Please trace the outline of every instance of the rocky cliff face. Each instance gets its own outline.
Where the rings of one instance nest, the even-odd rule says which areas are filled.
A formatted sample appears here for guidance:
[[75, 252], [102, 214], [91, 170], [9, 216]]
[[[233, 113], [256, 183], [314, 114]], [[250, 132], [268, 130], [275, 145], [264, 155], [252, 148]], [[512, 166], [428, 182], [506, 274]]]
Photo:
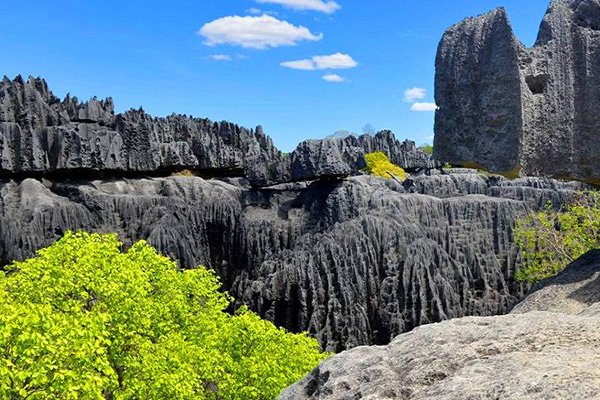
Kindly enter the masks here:
[[324, 177], [338, 177], [356, 174], [362, 166], [361, 159], [366, 152], [384, 151], [396, 162], [410, 170], [436, 166], [429, 155], [416, 148], [414, 142], [398, 142], [390, 131], [384, 131], [374, 136], [365, 135], [358, 138], [332, 139], [304, 142], [287, 157], [280, 152], [260, 127], [250, 130], [228, 122], [216, 122], [176, 114], [163, 118], [153, 118], [140, 109], [115, 115], [112, 99], [100, 100], [94, 99], [84, 103], [68, 95], [63, 101], [54, 96], [43, 79], [18, 77], [11, 81], [5, 77], [0, 83], [0, 176], [17, 177], [60, 175], [75, 172], [92, 178], [101, 174], [113, 176], [166, 173], [186, 169], [208, 176], [244, 176], [254, 187], [267, 186], [291, 181], [312, 180]]
[[600, 27], [600, 0], [552, 0], [542, 23], [535, 46], [527, 49], [515, 38], [504, 10], [498, 9], [482, 16], [468, 19], [450, 28], [445, 34], [439, 46], [436, 64], [436, 101], [440, 108], [436, 114], [435, 156], [438, 160], [463, 165], [479, 165], [491, 171], [510, 174], [562, 177], [568, 177], [596, 183], [600, 182], [600, 123], [596, 116], [600, 111]]
[[[137, 109], [113, 116], [112, 100], [80, 102], [70, 96], [61, 101], [49, 92], [43, 79], [3, 81], [0, 97], [0, 265], [31, 256], [36, 250], [49, 244], [70, 229], [118, 233], [127, 244], [143, 238], [188, 269], [202, 263], [216, 270], [239, 304], [245, 303], [261, 315], [293, 331], [309, 330], [326, 349], [337, 351], [363, 344], [387, 344], [392, 337], [422, 324], [468, 315], [504, 314], [525, 290], [511, 280], [519, 260], [512, 233], [517, 218], [551, 200], [558, 206], [584, 185], [537, 178], [510, 180], [495, 176], [484, 176], [473, 170], [430, 169], [437, 164], [410, 142], [398, 142], [391, 133], [301, 143], [290, 155], [283, 157], [259, 127], [254, 132], [226, 122], [218, 123], [177, 115], [156, 119]], [[358, 174], [364, 152], [384, 150], [393, 161], [414, 172], [405, 185]], [[168, 175], [185, 167], [204, 177], [180, 177]]]
[[335, 400], [362, 398], [385, 399], [547, 399], [551, 398], [572, 399], [590, 399], [600, 397], [600, 371], [598, 367], [597, 347], [600, 343], [600, 299], [598, 290], [600, 282], [600, 252], [594, 251], [573, 264], [557, 277], [543, 282], [519, 305], [509, 315], [497, 317], [469, 317], [420, 327], [395, 339], [387, 346], [360, 347], [344, 352], [325, 361], [305, 378], [282, 394], [280, 400]]
[[[181, 177], [79, 181], [25, 179], [0, 181], [0, 263], [26, 258], [56, 239], [68, 228], [117, 233], [128, 242], [144, 238], [187, 268], [202, 264], [216, 269], [233, 296], [260, 314], [293, 331], [308, 330], [328, 349], [337, 351], [362, 344], [387, 343], [392, 337], [422, 324], [468, 315], [492, 315], [506, 312], [522, 295], [524, 289], [511, 280], [519, 259], [511, 232], [517, 217], [551, 199], [559, 204], [582, 186], [538, 179], [510, 181], [500, 178], [483, 177], [474, 171], [457, 171], [448, 175], [418, 176], [405, 188], [394, 182], [366, 176], [309, 183], [286, 184], [266, 189], [252, 189], [241, 179], [207, 180], [197, 177]], [[434, 189], [445, 182], [455, 182], [441, 192]]]
[[50, 92], [45, 81], [38, 78], [31, 78], [25, 82], [20, 76], [12, 81], [5, 77], [0, 84], [0, 174], [7, 176], [23, 176], [57, 174], [73, 171], [91, 176], [101, 172], [113, 174], [136, 173], [149, 173], [190, 169], [213, 175], [242, 175], [246, 173], [257, 184], [286, 179], [286, 171], [281, 154], [260, 128], [249, 130], [227, 122], [217, 123], [204, 119], [198, 119], [180, 115], [173, 115], [166, 118], [153, 118], [141, 110], [131, 110], [123, 114], [115, 115], [111, 98], [101, 101], [94, 99], [82, 104], [76, 98], [68, 97], [61, 101]]

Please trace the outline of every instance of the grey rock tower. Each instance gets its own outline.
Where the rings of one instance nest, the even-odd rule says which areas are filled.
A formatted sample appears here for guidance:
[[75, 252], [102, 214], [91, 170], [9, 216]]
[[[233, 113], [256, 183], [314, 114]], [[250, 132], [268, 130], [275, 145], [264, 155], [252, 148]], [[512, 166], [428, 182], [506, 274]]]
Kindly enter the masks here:
[[444, 35], [438, 49], [436, 64], [436, 99], [439, 109], [436, 114], [435, 158], [441, 161], [470, 166], [479, 166], [488, 170], [509, 175], [530, 175], [577, 179], [600, 184], [600, 0], [553, 0], [542, 22], [536, 44], [531, 48], [526, 48], [515, 37], [504, 9], [500, 8], [479, 17], [467, 19], [449, 29]]

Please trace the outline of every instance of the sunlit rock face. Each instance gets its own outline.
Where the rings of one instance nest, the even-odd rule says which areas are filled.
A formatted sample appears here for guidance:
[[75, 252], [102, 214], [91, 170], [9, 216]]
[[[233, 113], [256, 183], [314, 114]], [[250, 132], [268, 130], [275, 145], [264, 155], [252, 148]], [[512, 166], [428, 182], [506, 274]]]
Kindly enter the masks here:
[[600, 109], [600, 0], [554, 0], [550, 5], [541, 25], [537, 41], [532, 48], [526, 48], [515, 38], [504, 9], [498, 9], [476, 18], [470, 18], [450, 28], [445, 34], [439, 46], [436, 63], [436, 101], [439, 107], [436, 115], [435, 157], [441, 161], [464, 165], [480, 166], [491, 171], [512, 175], [525, 175], [567, 177], [590, 182], [600, 182], [600, 121], [597, 117]]
[[418, 149], [412, 141], [399, 142], [389, 130], [374, 135], [306, 141], [287, 156], [278, 150], [259, 125], [254, 131], [225, 121], [219, 122], [173, 114], [165, 118], [154, 118], [140, 109], [115, 115], [112, 99], [81, 102], [76, 98], [68, 96], [63, 100], [54, 96], [43, 79], [31, 77], [26, 81], [20, 76], [12, 80], [5, 77], [0, 83], [0, 175], [22, 177], [56, 175], [70, 176], [74, 173], [88, 177], [150, 174], [157, 175], [188, 169], [205, 176], [230, 176], [245, 177], [253, 187], [261, 187], [288, 182], [342, 177], [356, 174], [364, 165], [363, 154], [375, 151], [384, 151], [396, 163], [410, 170], [429, 168], [437, 165], [428, 154]]
[[336, 355], [325, 361], [302, 380], [282, 393], [279, 400], [339, 400], [364, 398], [381, 399], [451, 400], [460, 399], [546, 399], [553, 398], [576, 399], [591, 399], [600, 397], [600, 373], [596, 348], [600, 345], [599, 291], [600, 281], [600, 251], [594, 250], [574, 262], [556, 277], [541, 282], [509, 315], [489, 317], [469, 317], [423, 326], [397, 337], [387, 346], [363, 346]]
[[255, 130], [250, 130], [228, 122], [217, 122], [174, 114], [165, 118], [154, 118], [141, 110], [130, 110], [122, 114], [115, 114], [112, 99], [100, 100], [95, 99], [82, 103], [76, 98], [68, 96], [62, 101], [54, 96], [43, 79], [30, 77], [26, 82], [20, 75], [12, 81], [5, 77], [0, 83], [0, 174], [24, 176], [58, 174], [70, 175], [77, 173], [92, 176], [100, 174], [140, 174], [189, 169], [212, 175], [246, 175], [257, 185], [287, 179], [287, 173], [281, 153], [259, 127]]

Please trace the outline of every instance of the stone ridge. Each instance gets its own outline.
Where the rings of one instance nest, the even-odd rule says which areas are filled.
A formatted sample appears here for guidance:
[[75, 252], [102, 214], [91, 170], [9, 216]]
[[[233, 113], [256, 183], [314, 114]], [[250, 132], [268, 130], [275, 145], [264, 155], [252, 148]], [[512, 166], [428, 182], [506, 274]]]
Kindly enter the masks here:
[[414, 142], [398, 142], [390, 131], [383, 131], [376, 135], [304, 142], [287, 157], [276, 148], [260, 126], [253, 131], [228, 122], [218, 122], [174, 114], [164, 118], [155, 118], [140, 110], [132, 109], [122, 114], [115, 114], [112, 99], [100, 100], [94, 98], [87, 102], [80, 102], [77, 98], [68, 96], [62, 101], [51, 93], [44, 79], [30, 77], [27, 81], [19, 76], [12, 81], [5, 77], [0, 83], [0, 175], [10, 177], [46, 176], [76, 172], [90, 177], [101, 171], [113, 176], [125, 176], [132, 173], [158, 173], [190, 169], [205, 175], [246, 177], [253, 186], [259, 187], [295, 181], [342, 177], [358, 173], [363, 164], [363, 153], [373, 151], [385, 151], [391, 159], [408, 169], [421, 169], [436, 166], [429, 155], [416, 148]]
[[499, 9], [475, 18], [470, 18], [448, 29], [441, 40], [436, 60], [436, 102], [440, 108], [436, 114], [434, 157], [438, 160], [460, 165], [477, 166], [496, 172], [512, 175], [545, 176], [576, 179], [593, 183], [600, 183], [600, 120], [596, 117], [600, 112], [600, 40], [600, 0], [553, 0], [542, 22], [536, 43], [532, 48], [526, 48], [516, 39], [504, 10]]
[[87, 171], [148, 172], [163, 170], [192, 169], [202, 171], [218, 170], [222, 174], [242, 174], [246, 171], [252, 171], [249, 175], [257, 181], [284, 180], [285, 168], [280, 168], [284, 158], [260, 128], [249, 130], [228, 122], [219, 123], [180, 115], [172, 115], [165, 118], [153, 118], [141, 110], [131, 110], [115, 116], [112, 99], [100, 100], [94, 99], [81, 104], [76, 98], [68, 96], [62, 101], [52, 94], [43, 79], [30, 77], [26, 82], [19, 76], [12, 81], [5, 77], [0, 84], [0, 173], [4, 175], [38, 173], [44, 174], [70, 170]]

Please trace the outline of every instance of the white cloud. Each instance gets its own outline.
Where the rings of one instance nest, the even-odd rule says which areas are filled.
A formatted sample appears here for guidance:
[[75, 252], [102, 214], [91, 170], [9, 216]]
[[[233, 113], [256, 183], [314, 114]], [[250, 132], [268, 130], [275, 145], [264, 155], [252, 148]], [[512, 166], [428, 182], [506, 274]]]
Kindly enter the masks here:
[[247, 14], [256, 15], [266, 15], [277, 16], [278, 14], [277, 12], [273, 11], [265, 11], [255, 7], [251, 7], [245, 11]]
[[293, 69], [304, 70], [314, 70], [315, 66], [312, 60], [308, 59], [303, 60], [291, 61], [283, 62], [280, 64], [281, 66]]
[[427, 92], [426, 89], [418, 87], [415, 87], [407, 89], [404, 92], [404, 101], [410, 103], [423, 99], [427, 96]]
[[346, 69], [358, 67], [358, 63], [349, 55], [340, 53], [336, 53], [328, 56], [316, 56], [312, 58], [318, 70], [319, 69]]
[[438, 109], [437, 105], [435, 103], [419, 102], [415, 102], [411, 107], [411, 111], [420, 112], [425, 112], [434, 111]]
[[260, 16], [231, 16], [220, 18], [206, 24], [200, 29], [198, 33], [206, 38], [204, 43], [209, 46], [214, 46], [222, 44], [237, 45], [245, 48], [262, 49], [266, 49], [271, 47], [288, 46], [292, 46], [303, 40], [317, 41], [323, 38], [322, 34], [316, 35], [310, 32], [308, 28], [301, 26], [296, 26], [268, 15]]
[[322, 77], [325, 81], [330, 82], [336, 83], [340, 83], [345, 81], [345, 78], [339, 75], [335, 74], [327, 74]]
[[280, 65], [288, 68], [304, 70], [314, 70], [337, 69], [347, 69], [356, 67], [358, 64], [352, 57], [346, 54], [338, 53], [325, 56], [315, 56], [310, 59], [306, 59], [283, 62]]
[[331, 14], [342, 8], [339, 4], [332, 0], [255, 0], [259, 3], [264, 4], [268, 3], [273, 4], [277, 4], [282, 5], [286, 7], [298, 10], [309, 10], [322, 12], [327, 14]]
[[224, 54], [213, 54], [215, 55], [211, 55], [210, 58], [217, 61], [232, 61], [232, 57], [228, 55]]

